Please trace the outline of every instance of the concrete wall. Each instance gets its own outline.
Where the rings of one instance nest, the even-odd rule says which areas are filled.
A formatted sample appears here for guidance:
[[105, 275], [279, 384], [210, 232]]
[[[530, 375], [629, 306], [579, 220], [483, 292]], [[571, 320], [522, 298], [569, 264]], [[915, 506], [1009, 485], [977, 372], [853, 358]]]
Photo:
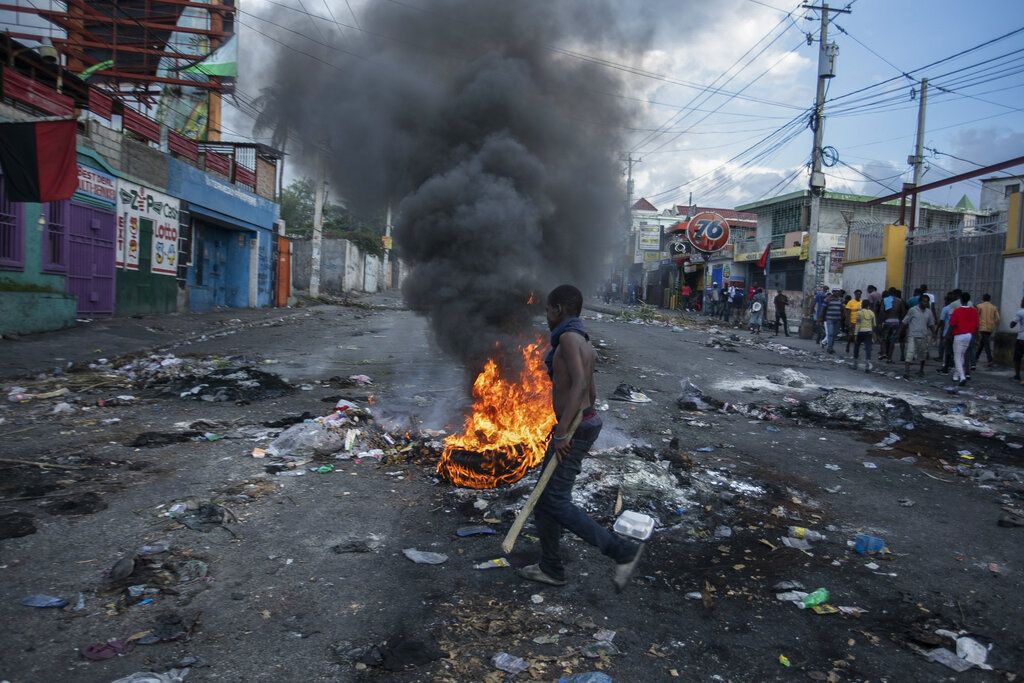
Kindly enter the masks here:
[[[363, 254], [359, 248], [347, 240], [332, 238], [322, 239], [321, 256], [321, 272], [320, 287], [322, 292], [337, 295], [352, 291], [358, 291], [371, 293], [384, 289], [383, 265], [382, 260], [375, 256]], [[298, 291], [308, 291], [311, 269], [311, 240], [306, 239], [292, 241], [292, 289]]]
[[883, 290], [886, 276], [886, 260], [871, 261], [846, 264], [843, 272], [842, 287], [846, 292], [851, 293], [857, 289], [861, 289], [866, 294], [868, 284]]
[[73, 326], [76, 318], [76, 302], [74, 297], [60, 293], [0, 291], [0, 335], [13, 333], [22, 334], [47, 331]]
[[127, 137], [121, 132], [102, 125], [97, 121], [90, 120], [85, 138], [81, 141], [102, 155], [107, 162], [115, 169], [155, 188], [160, 189], [166, 188], [168, 182], [167, 155], [157, 149], [139, 141]]

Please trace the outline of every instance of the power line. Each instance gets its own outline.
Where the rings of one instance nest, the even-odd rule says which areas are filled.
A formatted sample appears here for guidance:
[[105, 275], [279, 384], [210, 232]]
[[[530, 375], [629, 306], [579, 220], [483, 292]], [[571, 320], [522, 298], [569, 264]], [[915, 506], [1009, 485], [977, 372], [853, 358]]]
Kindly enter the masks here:
[[[760, 39], [709, 84], [708, 88], [713, 86], [734, 68], [755, 49], [758, 45], [764, 41], [790, 17], [791, 11]], [[787, 29], [780, 33], [760, 51], [739, 71], [731, 76], [725, 81], [724, 85], [733, 79], [767, 49], [786, 33]], [[649, 135], [633, 146], [631, 151], [635, 151], [657, 136]], [[707, 89], [694, 95], [684, 107], [688, 107], [694, 104], [698, 98], [707, 93]], [[680, 114], [677, 112], [663, 123], [660, 127], [666, 127]], [[708, 101], [709, 95], [704, 101]]]

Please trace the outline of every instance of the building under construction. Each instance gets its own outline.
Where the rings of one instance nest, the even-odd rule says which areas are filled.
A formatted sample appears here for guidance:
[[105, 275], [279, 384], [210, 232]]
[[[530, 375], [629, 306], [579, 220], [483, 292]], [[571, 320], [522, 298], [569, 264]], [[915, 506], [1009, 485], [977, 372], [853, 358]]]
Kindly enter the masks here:
[[[54, 48], [54, 58], [79, 77], [185, 137], [197, 140], [220, 140], [221, 125], [221, 94], [233, 91], [236, 72], [235, 0], [112, 0], [105, 2], [74, 0], [42, 2], [19, 0], [14, 3], [0, 3], [0, 9], [15, 14], [14, 29], [8, 28], [8, 36], [25, 41], [38, 41]], [[21, 17], [31, 18], [31, 22], [20, 22]]]

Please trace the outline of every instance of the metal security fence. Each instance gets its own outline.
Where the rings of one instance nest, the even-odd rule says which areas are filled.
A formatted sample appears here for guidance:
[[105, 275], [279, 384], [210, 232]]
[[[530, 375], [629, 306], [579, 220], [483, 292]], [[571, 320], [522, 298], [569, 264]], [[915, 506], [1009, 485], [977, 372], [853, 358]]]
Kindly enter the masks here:
[[1005, 244], [1006, 214], [1000, 213], [991, 216], [945, 224], [917, 230], [908, 239], [904, 288], [907, 296], [916, 287], [923, 283], [941, 299], [945, 293], [957, 288], [970, 292], [976, 301], [985, 293], [991, 294], [994, 304], [1000, 304], [1003, 270], [1003, 251]]

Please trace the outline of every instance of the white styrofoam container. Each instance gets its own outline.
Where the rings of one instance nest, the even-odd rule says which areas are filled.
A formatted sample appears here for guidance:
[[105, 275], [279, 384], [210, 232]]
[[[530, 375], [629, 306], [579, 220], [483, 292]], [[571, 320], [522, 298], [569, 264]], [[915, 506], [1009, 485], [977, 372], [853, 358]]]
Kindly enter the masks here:
[[613, 529], [616, 533], [641, 541], [646, 541], [652, 535], [655, 523], [653, 518], [645, 514], [633, 511], [627, 510], [622, 512], [614, 524]]

